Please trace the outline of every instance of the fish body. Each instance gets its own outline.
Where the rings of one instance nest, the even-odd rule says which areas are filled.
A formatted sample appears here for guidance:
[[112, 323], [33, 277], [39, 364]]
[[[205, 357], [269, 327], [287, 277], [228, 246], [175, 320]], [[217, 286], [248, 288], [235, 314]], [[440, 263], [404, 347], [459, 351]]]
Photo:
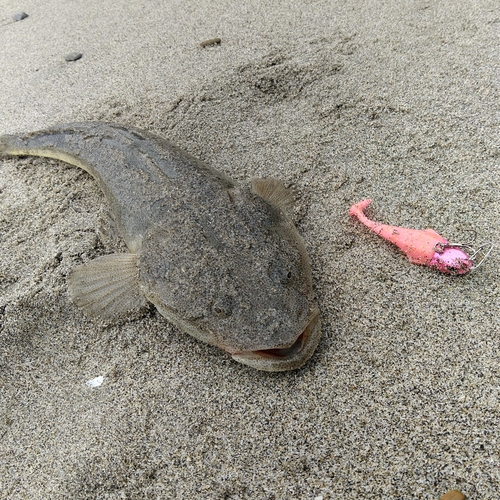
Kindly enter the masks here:
[[0, 136], [0, 155], [32, 155], [59, 159], [84, 169], [96, 179], [110, 206], [116, 225], [131, 253], [104, 256], [76, 268], [68, 278], [69, 291], [75, 303], [94, 316], [111, 317], [152, 302], [163, 316], [189, 334], [230, 353], [235, 360], [261, 370], [280, 371], [298, 368], [312, 355], [320, 339], [319, 311], [313, 296], [310, 266], [303, 242], [287, 214], [290, 207], [290, 194], [279, 182], [272, 179], [253, 179], [251, 188], [242, 187], [229, 178], [165, 140], [145, 131], [97, 122], [81, 122], [18, 136]]
[[366, 199], [351, 206], [349, 213], [378, 235], [394, 244], [404, 252], [412, 263], [427, 266], [448, 274], [464, 274], [470, 271], [474, 264], [470, 256], [459, 247], [450, 245], [448, 240], [432, 229], [417, 230], [378, 223], [369, 219], [364, 212], [372, 200]]

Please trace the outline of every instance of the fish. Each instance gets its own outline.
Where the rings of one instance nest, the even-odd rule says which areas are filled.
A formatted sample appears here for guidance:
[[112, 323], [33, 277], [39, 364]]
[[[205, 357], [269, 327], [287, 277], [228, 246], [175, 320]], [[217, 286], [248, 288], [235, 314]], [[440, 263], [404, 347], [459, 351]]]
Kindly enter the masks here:
[[72, 269], [67, 278], [69, 295], [74, 303], [89, 315], [99, 318], [112, 319], [152, 303], [163, 317], [183, 331], [199, 340], [222, 349], [238, 362], [263, 371], [280, 372], [299, 368], [312, 356], [321, 338], [320, 313], [313, 291], [310, 261], [303, 241], [291, 219], [294, 199], [292, 193], [277, 179], [253, 179], [247, 184], [242, 185], [179, 148], [169, 141], [147, 131], [103, 122], [81, 122], [61, 125], [37, 132], [0, 136], [0, 155], [29, 155], [58, 159], [81, 168], [94, 177], [105, 196], [118, 231], [130, 252], [105, 255]]
[[468, 273], [474, 266], [474, 259], [464, 251], [465, 245], [453, 245], [445, 238], [432, 229], [418, 230], [383, 224], [372, 221], [365, 215], [364, 211], [371, 203], [372, 199], [365, 199], [351, 206], [348, 214], [355, 217], [363, 224], [380, 236], [395, 245], [404, 252], [412, 263], [429, 267], [446, 274], [461, 275]]

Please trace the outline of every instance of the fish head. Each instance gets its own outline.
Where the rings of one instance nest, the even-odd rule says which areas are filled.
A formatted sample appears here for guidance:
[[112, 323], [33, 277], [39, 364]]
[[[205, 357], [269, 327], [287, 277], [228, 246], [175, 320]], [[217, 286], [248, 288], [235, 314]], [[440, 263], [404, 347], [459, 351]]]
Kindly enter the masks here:
[[447, 245], [442, 245], [435, 252], [431, 261], [429, 262], [429, 266], [439, 271], [447, 274], [460, 275], [468, 273], [474, 265], [474, 262], [470, 256], [461, 248], [457, 246]]
[[152, 302], [163, 316], [196, 338], [225, 350], [238, 362], [266, 371], [283, 371], [298, 368], [312, 355], [320, 339], [319, 311], [313, 297], [310, 266], [303, 242], [292, 223], [280, 211], [247, 192], [247, 197], [233, 200], [232, 211], [211, 209], [209, 213], [195, 214], [178, 221], [170, 220], [166, 226], [152, 230], [144, 237], [139, 263], [141, 288], [146, 298]]

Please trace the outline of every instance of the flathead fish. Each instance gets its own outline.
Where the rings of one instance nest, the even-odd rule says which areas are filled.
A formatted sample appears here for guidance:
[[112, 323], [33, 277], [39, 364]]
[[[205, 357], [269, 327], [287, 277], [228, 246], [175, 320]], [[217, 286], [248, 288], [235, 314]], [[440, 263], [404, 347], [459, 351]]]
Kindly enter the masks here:
[[94, 177], [105, 195], [119, 231], [131, 253], [106, 255], [74, 269], [68, 277], [68, 288], [73, 301], [91, 315], [108, 318], [139, 308], [150, 301], [165, 318], [190, 335], [224, 350], [237, 361], [260, 370], [282, 371], [300, 368], [310, 357], [321, 339], [319, 311], [313, 295], [310, 265], [303, 241], [290, 219], [291, 193], [274, 179], [254, 179], [249, 187], [242, 186], [162, 138], [141, 130], [96, 122], [85, 122], [65, 125], [38, 132], [0, 137], [0, 155], [32, 155], [59, 159], [82, 168]]

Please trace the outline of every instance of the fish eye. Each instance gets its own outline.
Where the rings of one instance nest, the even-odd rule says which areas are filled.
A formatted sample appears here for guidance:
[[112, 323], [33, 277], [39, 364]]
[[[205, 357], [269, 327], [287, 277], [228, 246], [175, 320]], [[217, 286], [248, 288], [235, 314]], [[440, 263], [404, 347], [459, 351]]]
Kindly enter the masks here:
[[228, 296], [220, 297], [213, 303], [212, 310], [215, 315], [221, 318], [225, 318], [231, 315], [232, 311], [232, 298]]
[[274, 281], [281, 282], [279, 283], [285, 284], [292, 278], [293, 274], [291, 270], [287, 268], [281, 267], [270, 268], [269, 274], [270, 278]]

